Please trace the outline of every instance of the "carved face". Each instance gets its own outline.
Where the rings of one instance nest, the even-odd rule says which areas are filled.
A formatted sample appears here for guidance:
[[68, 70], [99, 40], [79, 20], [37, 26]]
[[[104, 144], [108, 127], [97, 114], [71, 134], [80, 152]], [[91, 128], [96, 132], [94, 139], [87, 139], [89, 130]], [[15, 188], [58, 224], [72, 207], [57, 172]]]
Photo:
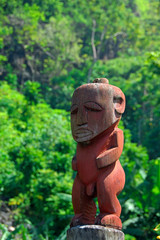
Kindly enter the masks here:
[[101, 133], [112, 125], [117, 119], [115, 114], [114, 101], [114, 89], [108, 84], [103, 84], [93, 83], [84, 85], [83, 85], [75, 90], [72, 98], [71, 115], [71, 125], [73, 138], [80, 143], [89, 141]]

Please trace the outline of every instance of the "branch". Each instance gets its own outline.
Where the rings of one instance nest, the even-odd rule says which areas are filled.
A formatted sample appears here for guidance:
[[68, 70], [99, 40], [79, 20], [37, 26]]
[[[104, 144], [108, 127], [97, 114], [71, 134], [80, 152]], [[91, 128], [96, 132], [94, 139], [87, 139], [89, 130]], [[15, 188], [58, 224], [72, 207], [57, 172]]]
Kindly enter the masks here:
[[118, 32], [116, 33], [109, 38], [112, 38], [117, 37], [121, 35], [125, 37], [128, 35], [124, 32]]
[[95, 39], [95, 34], [96, 22], [94, 19], [93, 22], [92, 29], [91, 42], [93, 54], [93, 58], [95, 62], [97, 59], [97, 53], [94, 41]]
[[49, 52], [44, 49], [46, 48], [44, 48], [39, 45], [37, 45], [39, 49], [40, 49], [48, 56], [53, 60], [55, 60], [55, 57]]
[[104, 38], [105, 35], [107, 30], [107, 25], [105, 25], [103, 30], [101, 34], [99, 48], [98, 46], [97, 55], [98, 59], [100, 54], [100, 53], [102, 46], [102, 45]]

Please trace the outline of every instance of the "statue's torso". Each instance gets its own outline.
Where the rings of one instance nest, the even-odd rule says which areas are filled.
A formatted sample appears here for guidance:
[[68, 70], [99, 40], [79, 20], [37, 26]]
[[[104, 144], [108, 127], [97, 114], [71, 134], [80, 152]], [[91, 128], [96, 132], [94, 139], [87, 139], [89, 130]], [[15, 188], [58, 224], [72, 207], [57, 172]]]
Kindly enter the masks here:
[[105, 133], [98, 137], [98, 139], [94, 139], [90, 144], [86, 145], [78, 144], [77, 147], [77, 151], [76, 155], [77, 161], [77, 168], [79, 176], [79, 177], [83, 183], [87, 185], [87, 184], [94, 183], [94, 182], [97, 178], [99, 173], [99, 171], [103, 171], [107, 168], [100, 170], [102, 169], [98, 169], [96, 162], [96, 157], [97, 159], [98, 155], [102, 153], [108, 149], [110, 149], [113, 143], [112, 137], [114, 132], [113, 130], [111, 133]]

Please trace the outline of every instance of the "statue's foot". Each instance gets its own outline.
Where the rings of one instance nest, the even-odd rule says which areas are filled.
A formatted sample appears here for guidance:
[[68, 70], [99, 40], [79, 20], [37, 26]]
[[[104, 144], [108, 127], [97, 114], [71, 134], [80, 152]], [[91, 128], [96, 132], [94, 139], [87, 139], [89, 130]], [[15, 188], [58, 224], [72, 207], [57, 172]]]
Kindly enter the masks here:
[[74, 227], [79, 225], [83, 225], [82, 222], [82, 214], [76, 214], [72, 219], [70, 226], [70, 227]]
[[74, 227], [80, 225], [93, 225], [95, 221], [95, 218], [92, 217], [92, 218], [89, 216], [85, 216], [82, 214], [76, 214], [73, 218], [71, 222], [70, 227]]
[[120, 219], [117, 215], [113, 214], [106, 214], [101, 213], [96, 217], [95, 224], [99, 225], [106, 226], [114, 228], [121, 230], [122, 228], [122, 223]]

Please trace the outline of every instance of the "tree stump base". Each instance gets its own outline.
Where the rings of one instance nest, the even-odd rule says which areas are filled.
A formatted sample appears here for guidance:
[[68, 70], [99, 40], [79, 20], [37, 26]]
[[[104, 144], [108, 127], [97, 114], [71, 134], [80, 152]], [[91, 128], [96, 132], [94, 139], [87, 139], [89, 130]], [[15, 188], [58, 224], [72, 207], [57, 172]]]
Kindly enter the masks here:
[[67, 240], [124, 240], [124, 234], [122, 231], [115, 229], [107, 227], [105, 227], [98, 225], [85, 225], [81, 226], [78, 226], [70, 228], [67, 232]]

